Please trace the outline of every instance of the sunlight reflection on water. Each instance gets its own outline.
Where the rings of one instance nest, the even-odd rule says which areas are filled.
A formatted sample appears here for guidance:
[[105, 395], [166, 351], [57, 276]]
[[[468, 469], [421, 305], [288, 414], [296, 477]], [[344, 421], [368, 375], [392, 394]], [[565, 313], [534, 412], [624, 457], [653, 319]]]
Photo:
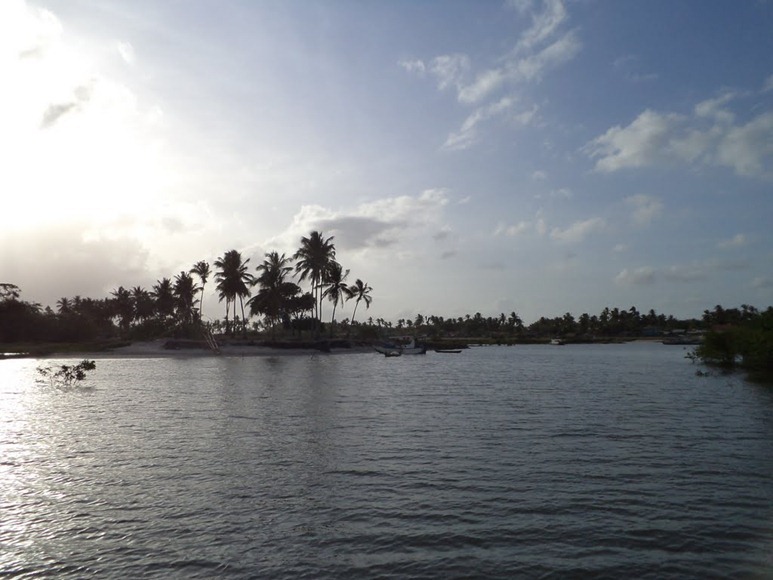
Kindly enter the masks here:
[[389, 358], [372, 354], [322, 356], [99, 359], [86, 389], [61, 390], [35, 380], [36, 360], [0, 361], [0, 573], [15, 576], [98, 577], [435, 577], [575, 575], [694, 577], [747, 575], [761, 577], [771, 572], [773, 473], [773, 393], [733, 377], [698, 377], [680, 350], [656, 345], [478, 348], [460, 354]]

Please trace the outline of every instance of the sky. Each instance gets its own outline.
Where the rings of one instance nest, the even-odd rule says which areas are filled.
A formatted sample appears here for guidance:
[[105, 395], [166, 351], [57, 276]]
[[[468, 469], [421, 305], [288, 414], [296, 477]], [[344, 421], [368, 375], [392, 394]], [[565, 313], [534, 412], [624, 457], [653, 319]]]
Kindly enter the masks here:
[[[154, 283], [235, 248], [256, 267], [269, 250], [291, 255], [312, 229], [333, 237], [339, 263], [373, 288], [371, 308], [356, 316], [390, 319], [517, 312], [527, 323], [544, 316], [597, 314], [606, 306], [694, 317], [716, 305], [768, 307], [773, 295], [773, 1], [681, 0], [642, 2], [603, 0], [167, 0], [1, 0], [0, 17], [0, 281], [19, 285], [23, 299], [53, 306], [60, 297], [106, 297], [119, 286], [151, 288]], [[222, 316], [223, 304], [208, 290], [204, 315]], [[351, 314], [352, 301], [336, 313], [341, 319]]]

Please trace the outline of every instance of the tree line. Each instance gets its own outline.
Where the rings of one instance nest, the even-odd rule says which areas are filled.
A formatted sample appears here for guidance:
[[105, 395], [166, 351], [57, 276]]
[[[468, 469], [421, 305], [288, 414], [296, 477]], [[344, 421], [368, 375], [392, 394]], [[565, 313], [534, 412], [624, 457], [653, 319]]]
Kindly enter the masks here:
[[[269, 330], [274, 336], [278, 328], [305, 330], [318, 334], [322, 328], [323, 302], [332, 302], [331, 334], [335, 325], [336, 308], [345, 302], [354, 299], [354, 308], [348, 324], [353, 324], [360, 303], [368, 309], [373, 299], [370, 285], [357, 278], [351, 285], [347, 281], [350, 272], [337, 261], [333, 237], [326, 237], [320, 232], [315, 231], [301, 238], [299, 249], [290, 257], [275, 251], [267, 252], [262, 263], [250, 273], [249, 260], [236, 249], [227, 251], [211, 265], [205, 261], [196, 262], [189, 271], [182, 271], [173, 278], [163, 277], [150, 288], [118, 286], [107, 298], [62, 297], [56, 303], [56, 310], [20, 299], [21, 290], [13, 283], [0, 284], [0, 342], [40, 341], [75, 342], [116, 338], [139, 340], [172, 335], [179, 338], [200, 338], [202, 326], [232, 336], [238, 333], [246, 335], [248, 331]], [[225, 306], [225, 316], [210, 321], [203, 314], [204, 291], [209, 281], [214, 281], [217, 297]], [[259, 318], [248, 328], [252, 316]], [[308, 288], [305, 292], [300, 285], [308, 282]]]
[[[114, 339], [141, 340], [164, 337], [201, 338], [202, 326], [213, 332], [228, 335], [286, 337], [307, 332], [318, 338], [324, 330], [327, 335], [369, 340], [388, 334], [409, 334], [438, 339], [484, 338], [494, 342], [525, 342], [552, 337], [586, 340], [601, 338], [652, 336], [677, 332], [747, 325], [762, 316], [756, 308], [745, 304], [738, 308], [724, 308], [718, 305], [712, 310], [705, 310], [701, 319], [679, 319], [650, 310], [642, 313], [634, 305], [626, 309], [605, 307], [600, 313], [542, 317], [527, 326], [516, 312], [485, 317], [479, 312], [456, 317], [422, 314], [393, 321], [369, 317], [360, 323], [356, 318], [360, 304], [368, 308], [373, 300], [371, 287], [360, 279], [347, 283], [350, 271], [337, 262], [334, 238], [315, 231], [301, 238], [298, 250], [291, 256], [272, 251], [266, 253], [262, 262], [251, 271], [248, 259], [236, 250], [228, 250], [212, 264], [202, 260], [171, 278], [163, 277], [150, 288], [118, 286], [107, 298], [62, 297], [56, 303], [56, 309], [21, 300], [21, 289], [10, 283], [0, 284], [0, 342], [83, 342]], [[219, 300], [225, 307], [224, 316], [205, 316], [203, 310], [204, 290], [213, 282]], [[336, 321], [337, 308], [354, 299], [351, 317]], [[332, 305], [328, 329], [323, 322], [323, 306], [326, 301]]]

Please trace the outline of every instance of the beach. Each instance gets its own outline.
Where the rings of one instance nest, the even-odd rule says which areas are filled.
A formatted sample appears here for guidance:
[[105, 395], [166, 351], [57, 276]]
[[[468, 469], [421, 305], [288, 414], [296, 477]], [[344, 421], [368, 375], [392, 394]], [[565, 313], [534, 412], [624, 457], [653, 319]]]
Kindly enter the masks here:
[[203, 343], [195, 344], [189, 341], [178, 341], [166, 339], [159, 339], [150, 341], [140, 341], [105, 351], [92, 353], [66, 353], [68, 357], [82, 357], [87, 355], [93, 358], [107, 358], [115, 356], [140, 357], [196, 357], [219, 356], [296, 356], [331, 355], [373, 352], [372, 347], [365, 345], [352, 346], [351, 348], [333, 348], [328, 351], [324, 351], [316, 348], [279, 348], [275, 347], [240, 343], [231, 344], [227, 343], [219, 345], [219, 352], [215, 352]]

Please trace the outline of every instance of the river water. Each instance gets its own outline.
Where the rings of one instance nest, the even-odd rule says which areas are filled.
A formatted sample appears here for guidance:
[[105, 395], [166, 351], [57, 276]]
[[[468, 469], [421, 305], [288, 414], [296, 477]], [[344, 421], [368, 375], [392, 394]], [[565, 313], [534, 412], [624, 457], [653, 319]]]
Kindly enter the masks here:
[[0, 361], [0, 576], [18, 578], [624, 578], [773, 578], [773, 389], [750, 384], [737, 376], [698, 376], [681, 347], [634, 343], [623, 345], [476, 347], [460, 353], [387, 358], [374, 353], [262, 357], [100, 358], [82, 388], [64, 389], [36, 381], [36, 360]]

